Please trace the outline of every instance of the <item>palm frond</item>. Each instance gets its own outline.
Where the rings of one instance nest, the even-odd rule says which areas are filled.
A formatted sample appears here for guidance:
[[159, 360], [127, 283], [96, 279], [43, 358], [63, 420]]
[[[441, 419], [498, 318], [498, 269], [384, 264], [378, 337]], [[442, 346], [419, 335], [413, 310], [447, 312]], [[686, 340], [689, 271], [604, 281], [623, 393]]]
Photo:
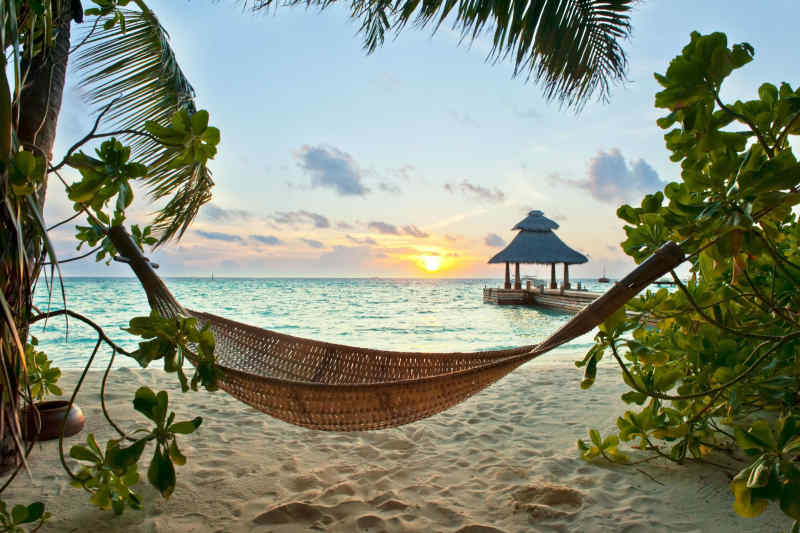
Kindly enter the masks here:
[[[392, 30], [399, 32], [410, 22], [419, 27], [434, 26], [433, 32], [450, 19], [452, 29], [460, 32], [464, 40], [474, 41], [485, 34], [491, 34], [492, 47], [487, 59], [495, 61], [513, 57], [515, 76], [522, 74], [542, 84], [546, 98], [558, 100], [569, 107], [581, 108], [595, 93], [602, 100], [607, 100], [612, 83], [624, 82], [627, 61], [621, 42], [630, 36], [629, 12], [635, 0], [351, 0], [351, 17], [361, 21], [360, 31], [364, 36], [364, 46], [369, 54], [383, 43], [386, 33]], [[291, 5], [302, 4], [324, 8], [334, 4], [336, 0], [288, 0]], [[275, 0], [245, 0], [244, 4], [254, 11], [268, 8]]]
[[195, 164], [189, 170], [183, 169], [179, 171], [164, 170], [162, 174], [163, 178], [158, 183], [154, 183], [153, 196], [159, 198], [172, 194], [172, 198], [168, 202], [157, 214], [153, 224], [154, 232], [159, 235], [173, 237], [180, 239], [196, 216], [202, 206], [211, 199], [211, 189], [214, 185], [210, 171], [205, 165]]
[[[86, 96], [98, 110], [114, 102], [107, 119], [118, 128], [142, 130], [146, 121], [154, 121], [163, 126], [168, 124], [173, 113], [180, 110], [195, 113], [195, 92], [182, 70], [170, 45], [168, 34], [151, 10], [121, 10], [125, 21], [125, 25], [118, 24], [102, 29], [88, 37], [78, 56], [77, 67], [85, 73], [80, 83], [87, 91]], [[150, 167], [146, 183], [150, 198], [157, 201], [172, 196], [156, 216], [159, 244], [173, 238], [180, 238], [203, 204], [210, 199], [213, 183], [208, 168], [184, 167], [173, 169], [165, 162], [165, 148], [153, 139], [142, 136], [130, 136], [125, 139], [133, 147], [133, 156]]]

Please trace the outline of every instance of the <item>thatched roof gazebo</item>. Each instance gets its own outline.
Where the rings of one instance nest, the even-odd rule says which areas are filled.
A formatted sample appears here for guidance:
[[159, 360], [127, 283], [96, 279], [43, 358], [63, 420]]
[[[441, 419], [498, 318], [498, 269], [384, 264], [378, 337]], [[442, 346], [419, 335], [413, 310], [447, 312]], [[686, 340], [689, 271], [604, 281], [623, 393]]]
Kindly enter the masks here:
[[505, 289], [511, 289], [509, 263], [515, 263], [515, 278], [514, 289], [521, 290], [521, 283], [519, 269], [520, 263], [533, 264], [551, 264], [550, 288], [557, 288], [555, 276], [555, 263], [564, 263], [564, 288], [569, 288], [568, 264], [582, 264], [588, 262], [588, 258], [565, 244], [552, 230], [560, 228], [557, 223], [545, 217], [541, 211], [535, 210], [530, 212], [526, 218], [515, 225], [512, 229], [520, 231], [509, 245], [489, 260], [489, 264], [500, 263], [506, 263], [505, 280]]

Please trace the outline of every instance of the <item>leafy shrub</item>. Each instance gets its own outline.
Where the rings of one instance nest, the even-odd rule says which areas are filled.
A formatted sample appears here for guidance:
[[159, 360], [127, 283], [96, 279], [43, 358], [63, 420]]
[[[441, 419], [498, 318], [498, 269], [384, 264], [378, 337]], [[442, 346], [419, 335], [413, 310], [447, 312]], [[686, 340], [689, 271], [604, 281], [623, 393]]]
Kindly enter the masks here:
[[[664, 89], [656, 95], [655, 105], [670, 112], [657, 121], [660, 127], [671, 130], [664, 136], [673, 161], [681, 163], [681, 181], [643, 199], [640, 207], [622, 206], [616, 214], [627, 223], [623, 250], [638, 263], [669, 239], [678, 241], [692, 264], [687, 284], [672, 273], [679, 290], [649, 292], [628, 304], [627, 309], [605, 322], [585, 359], [576, 364], [587, 367], [583, 386], [590, 387], [598, 361], [609, 352], [622, 369], [624, 382], [632, 389], [621, 398], [635, 406], [618, 419], [618, 434], [604, 438], [593, 432], [591, 445], [579, 442], [584, 457], [627, 462], [629, 457], [616, 450], [617, 441], [629, 442], [672, 461], [702, 460], [715, 450], [729, 450], [749, 463], [730, 482], [735, 511], [746, 518], [758, 515], [774, 500], [799, 528], [800, 514], [800, 295], [800, 226], [792, 208], [800, 201], [800, 167], [792, 151], [789, 137], [800, 133], [800, 91], [783, 82], [779, 87], [766, 83], [760, 86], [757, 99], [726, 104], [719, 95], [724, 81], [734, 70], [750, 62], [755, 50], [745, 43], [728, 48], [726, 34], [692, 35], [689, 43], [657, 79]], [[657, 318], [657, 328], [646, 326], [642, 316]]]

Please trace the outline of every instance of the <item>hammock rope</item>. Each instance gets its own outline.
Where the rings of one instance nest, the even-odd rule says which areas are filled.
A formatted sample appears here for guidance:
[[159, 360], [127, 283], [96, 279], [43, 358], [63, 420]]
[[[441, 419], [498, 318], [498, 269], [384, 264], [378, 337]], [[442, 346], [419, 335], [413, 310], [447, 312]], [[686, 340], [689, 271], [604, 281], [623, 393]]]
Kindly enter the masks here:
[[444, 411], [494, 383], [524, 363], [592, 330], [652, 282], [679, 265], [685, 258], [679, 246], [670, 241], [603, 295], [580, 312], [542, 343], [518, 348], [465, 353], [396, 352], [355, 347], [302, 338], [259, 328], [204, 312], [185, 309], [174, 297], [123, 227], [115, 226], [108, 229], [109, 237], [139, 279], [151, 308], [164, 316], [191, 316], [208, 325], [215, 336], [217, 364], [223, 375], [218, 382], [221, 389], [254, 408], [287, 422], [316, 430], [345, 431], [384, 429], [409, 423]]

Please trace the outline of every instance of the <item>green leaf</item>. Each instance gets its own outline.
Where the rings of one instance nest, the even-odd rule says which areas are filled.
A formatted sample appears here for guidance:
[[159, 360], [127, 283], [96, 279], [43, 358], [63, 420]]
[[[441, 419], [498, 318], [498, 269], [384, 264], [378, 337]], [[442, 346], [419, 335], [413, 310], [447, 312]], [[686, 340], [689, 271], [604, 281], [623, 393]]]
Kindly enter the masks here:
[[15, 505], [12, 509], [11, 515], [14, 522], [18, 524], [24, 523], [28, 522], [28, 508], [23, 505]]
[[96, 462], [98, 463], [102, 462], [102, 458], [84, 446], [79, 445], [75, 445], [71, 447], [69, 455], [73, 458], [77, 460]]
[[202, 423], [202, 417], [197, 417], [192, 420], [180, 422], [173, 424], [169, 427], [169, 431], [173, 433], [180, 434], [190, 434], [194, 432]]
[[155, 394], [149, 387], [141, 387], [136, 391], [133, 403], [134, 408], [150, 419], [157, 423], [159, 422], [156, 411], [158, 407], [158, 402]]
[[153, 459], [148, 470], [148, 480], [161, 494], [167, 500], [174, 489], [176, 481], [175, 472], [172, 462], [168, 456], [162, 453], [160, 446], [157, 446]]
[[604, 450], [605, 455], [614, 463], [619, 464], [627, 464], [630, 462], [630, 458], [625, 454], [621, 453], [616, 447], [611, 447]]
[[128, 447], [119, 449], [115, 455], [113, 461], [113, 466], [123, 472], [127, 471], [130, 466], [137, 463], [147, 443], [147, 439], [140, 439], [130, 446]]
[[795, 437], [800, 437], [800, 417], [794, 415], [783, 418], [779, 423], [779, 436], [777, 444], [778, 448], [784, 448], [791, 439]]
[[780, 499], [780, 508], [785, 514], [796, 520], [800, 520], [800, 479], [796, 478], [786, 480], [786, 482], [782, 484]]
[[770, 426], [768, 422], [764, 420], [756, 420], [746, 432], [747, 436], [752, 440], [759, 443], [767, 449], [772, 450], [777, 450], [777, 442]]
[[594, 382], [596, 377], [597, 367], [597, 356], [592, 356], [588, 361], [586, 365], [584, 377], [580, 385], [580, 388], [585, 390], [591, 387]]
[[200, 135], [208, 128], [209, 114], [206, 110], [200, 110], [192, 114], [191, 118], [192, 132], [196, 135]]
[[104, 485], [99, 488], [92, 496], [89, 501], [96, 506], [102, 509], [106, 509], [110, 508], [111, 501], [110, 492], [109, 488]]
[[42, 502], [35, 502], [27, 506], [28, 522], [34, 522], [38, 520], [44, 516], [45, 506]]
[[168, 453], [174, 464], [181, 466], [186, 463], [186, 457], [182, 455], [177, 445], [177, 440], [173, 439], [169, 447]]
[[753, 489], [767, 486], [770, 478], [772, 466], [772, 462], [762, 459], [756, 462], [746, 483], [747, 488]]
[[160, 391], [156, 396], [156, 405], [153, 410], [154, 419], [159, 425], [163, 425], [167, 414], [167, 409], [168, 397], [166, 391]]
[[753, 491], [746, 486], [746, 481], [741, 479], [734, 479], [730, 485], [730, 491], [734, 494], [735, 500], [733, 508], [736, 513], [745, 518], [751, 518], [759, 515], [768, 507], [769, 500], [765, 499], [761, 499], [754, 496]]
[[655, 369], [653, 377], [654, 379], [653, 383], [656, 389], [663, 392], [667, 391], [673, 388], [678, 381], [684, 376], [684, 372], [680, 369], [676, 368], [670, 368], [660, 367]]
[[626, 316], [625, 308], [623, 306], [610, 316], [601, 324], [599, 326], [599, 330], [613, 335], [625, 322]]
[[633, 403], [641, 405], [646, 401], [648, 397], [646, 395], [636, 391], [628, 391], [621, 396], [622, 400], [628, 403]]

